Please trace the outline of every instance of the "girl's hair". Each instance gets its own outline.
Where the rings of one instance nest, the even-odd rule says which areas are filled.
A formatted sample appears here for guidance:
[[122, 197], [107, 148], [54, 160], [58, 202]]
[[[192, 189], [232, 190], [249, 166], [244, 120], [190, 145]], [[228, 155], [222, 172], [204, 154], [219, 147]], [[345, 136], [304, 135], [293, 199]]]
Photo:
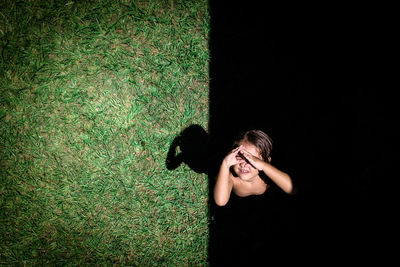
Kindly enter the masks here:
[[271, 155], [272, 147], [272, 140], [267, 134], [260, 130], [254, 129], [255, 130], [251, 130], [245, 131], [239, 134], [234, 143], [235, 146], [238, 146], [239, 142], [243, 141], [248, 142], [252, 144], [257, 147], [261, 155], [263, 160], [269, 162], [269, 159]]

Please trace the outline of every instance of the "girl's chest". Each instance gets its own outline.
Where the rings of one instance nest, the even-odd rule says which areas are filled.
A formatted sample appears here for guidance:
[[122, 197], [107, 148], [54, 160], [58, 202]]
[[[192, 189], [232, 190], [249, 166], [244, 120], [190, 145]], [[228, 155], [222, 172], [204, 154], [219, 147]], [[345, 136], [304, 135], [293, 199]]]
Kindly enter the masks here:
[[241, 197], [244, 197], [252, 195], [259, 195], [263, 194], [266, 190], [268, 186], [264, 183], [259, 181], [257, 183], [251, 184], [243, 182], [236, 178], [234, 178], [233, 181], [233, 192], [237, 195]]

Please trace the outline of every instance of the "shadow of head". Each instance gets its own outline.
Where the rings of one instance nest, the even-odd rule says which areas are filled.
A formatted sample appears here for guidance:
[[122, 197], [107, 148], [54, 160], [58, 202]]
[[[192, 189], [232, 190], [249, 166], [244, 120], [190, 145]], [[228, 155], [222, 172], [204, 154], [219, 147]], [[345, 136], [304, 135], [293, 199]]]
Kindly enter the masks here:
[[208, 173], [208, 133], [199, 125], [192, 125], [182, 131], [173, 141], [170, 146], [166, 161], [166, 166], [169, 170], [173, 170], [180, 166], [181, 162], [187, 164], [191, 169], [197, 173]]

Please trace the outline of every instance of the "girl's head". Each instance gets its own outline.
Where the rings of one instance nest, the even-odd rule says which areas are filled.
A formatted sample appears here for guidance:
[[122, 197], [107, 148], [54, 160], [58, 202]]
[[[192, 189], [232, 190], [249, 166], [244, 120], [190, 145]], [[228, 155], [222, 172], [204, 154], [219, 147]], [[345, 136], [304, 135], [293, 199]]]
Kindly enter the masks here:
[[269, 162], [271, 161], [272, 141], [270, 137], [267, 134], [260, 130], [254, 129], [256, 130], [251, 130], [241, 133], [238, 137], [234, 142], [235, 146], [238, 146], [242, 144], [249, 144], [254, 145], [258, 153], [257, 153], [264, 161]]
[[[250, 130], [240, 134], [234, 143], [235, 146], [242, 146], [249, 153], [257, 157], [266, 162], [271, 162], [271, 158], [272, 142], [271, 138], [266, 134], [260, 130]], [[241, 179], [246, 181], [250, 181], [257, 177], [260, 177], [267, 184], [267, 179], [266, 175], [258, 170], [246, 160], [245, 160], [240, 156], [238, 156], [244, 160], [239, 160], [239, 163], [232, 166], [232, 173]]]

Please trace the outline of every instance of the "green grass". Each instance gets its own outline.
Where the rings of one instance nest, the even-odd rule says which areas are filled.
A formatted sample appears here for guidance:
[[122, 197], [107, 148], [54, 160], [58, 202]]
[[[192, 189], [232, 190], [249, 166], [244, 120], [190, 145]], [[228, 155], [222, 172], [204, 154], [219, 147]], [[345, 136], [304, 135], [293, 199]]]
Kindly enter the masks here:
[[208, 241], [208, 177], [204, 174], [197, 174], [184, 164], [171, 172], [164, 165], [171, 141], [184, 129], [196, 123], [207, 129], [208, 118], [209, 56], [208, 44], [209, 24], [208, 1], [9, 1], [0, 2], [0, 127], [0, 241], [0, 265], [61, 265], [206, 266]]

